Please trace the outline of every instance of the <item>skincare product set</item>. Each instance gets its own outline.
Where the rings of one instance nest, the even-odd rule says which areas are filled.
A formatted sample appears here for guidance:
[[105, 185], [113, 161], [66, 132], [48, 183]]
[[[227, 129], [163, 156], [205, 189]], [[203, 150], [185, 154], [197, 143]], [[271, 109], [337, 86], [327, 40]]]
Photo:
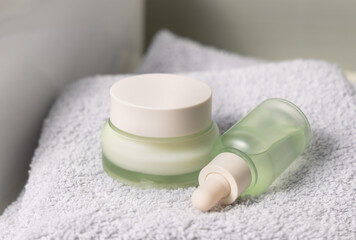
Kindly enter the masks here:
[[231, 204], [241, 195], [254, 196], [264, 192], [281, 173], [307, 148], [311, 138], [311, 130], [307, 119], [301, 110], [291, 102], [281, 99], [266, 99], [220, 137], [218, 128], [211, 115], [212, 109], [212, 92], [209, 86], [198, 80], [179, 75], [165, 74], [146, 74], [131, 77], [121, 80], [114, 84], [110, 91], [111, 102], [110, 115], [104, 126], [102, 135], [103, 167], [110, 176], [126, 184], [141, 187], [173, 188], [195, 186], [199, 184], [192, 197], [193, 206], [202, 211], [207, 211], [217, 204]]

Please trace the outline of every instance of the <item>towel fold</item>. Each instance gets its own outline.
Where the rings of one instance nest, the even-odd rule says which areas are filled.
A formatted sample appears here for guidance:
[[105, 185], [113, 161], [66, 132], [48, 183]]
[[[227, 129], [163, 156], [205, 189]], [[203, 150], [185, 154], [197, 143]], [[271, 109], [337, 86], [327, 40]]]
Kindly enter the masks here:
[[[222, 53], [174, 36], [166, 31], [157, 36], [138, 72], [204, 71], [204, 58], [207, 62], [204, 72], [184, 73], [208, 84], [213, 89], [213, 116], [223, 132], [265, 99], [273, 97], [285, 98], [300, 106], [309, 119], [314, 134], [309, 149], [287, 169], [263, 195], [250, 199], [244, 198], [229, 206], [217, 206], [209, 213], [202, 213], [192, 207], [190, 197], [194, 188], [170, 190], [139, 189], [123, 185], [107, 176], [101, 166], [101, 129], [109, 114], [109, 89], [112, 84], [126, 76], [99, 76], [81, 80], [67, 87], [55, 103], [45, 122], [39, 144], [31, 165], [30, 176], [23, 195], [7, 209], [0, 219], [0, 239], [70, 239], [74, 238], [115, 239], [277, 239], [353, 239], [355, 235], [355, 204], [356, 126], [355, 122], [356, 106], [355, 93], [339, 68], [326, 62], [302, 60], [265, 64], [248, 59], [244, 62], [237, 56]], [[170, 61], [161, 61], [170, 54]]]
[[211, 47], [204, 46], [194, 41], [176, 35], [167, 30], [161, 30], [154, 38], [142, 63], [138, 68], [136, 72], [139, 73], [167, 73], [190, 72], [202, 71], [211, 70], [209, 71], [228, 69], [236, 69], [255, 65], [263, 63], [265, 61], [258, 59], [256, 59], [238, 54], [228, 52]]

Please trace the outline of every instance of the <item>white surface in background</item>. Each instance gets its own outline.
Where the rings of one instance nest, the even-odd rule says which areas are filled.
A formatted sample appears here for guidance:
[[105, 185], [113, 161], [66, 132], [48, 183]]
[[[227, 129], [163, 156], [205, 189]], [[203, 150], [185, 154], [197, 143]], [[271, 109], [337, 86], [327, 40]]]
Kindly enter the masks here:
[[349, 81], [354, 84], [356, 84], [356, 71], [345, 71], [346, 76]]

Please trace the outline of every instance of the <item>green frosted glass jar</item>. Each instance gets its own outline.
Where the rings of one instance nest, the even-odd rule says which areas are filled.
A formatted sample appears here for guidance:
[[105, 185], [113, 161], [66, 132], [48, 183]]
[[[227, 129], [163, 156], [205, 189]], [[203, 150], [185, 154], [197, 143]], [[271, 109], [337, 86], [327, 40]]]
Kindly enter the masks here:
[[104, 125], [102, 135], [103, 166], [105, 171], [111, 176], [126, 184], [142, 187], [174, 188], [192, 186], [197, 185], [199, 172], [210, 161], [209, 154], [215, 141], [219, 136], [219, 131], [211, 116], [211, 110], [212, 92], [207, 85], [197, 80], [177, 75], [163, 74], [147, 74], [127, 78], [117, 82], [112, 87], [110, 91], [111, 100], [110, 117]]
[[218, 202], [225, 204], [231, 204], [239, 195], [248, 195], [253, 196], [263, 193], [272, 183], [307, 147], [311, 139], [311, 129], [306, 117], [298, 107], [289, 101], [281, 99], [268, 99], [259, 105], [240, 121], [233, 126], [216, 141], [214, 145], [210, 156], [212, 160], [201, 172], [199, 178], [200, 186], [193, 195], [193, 204], [198, 208], [202, 210], [207, 210]]

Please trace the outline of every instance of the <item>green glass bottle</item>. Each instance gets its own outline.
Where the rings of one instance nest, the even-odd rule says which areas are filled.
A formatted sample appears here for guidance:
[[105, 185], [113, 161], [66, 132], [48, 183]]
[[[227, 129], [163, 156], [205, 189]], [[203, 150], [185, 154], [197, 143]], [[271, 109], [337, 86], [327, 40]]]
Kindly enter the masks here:
[[216, 141], [211, 152], [211, 159], [213, 159], [201, 172], [199, 178], [200, 186], [193, 195], [193, 203], [198, 209], [207, 210], [217, 203], [228, 204], [232, 203], [239, 195], [249, 195], [254, 196], [265, 191], [272, 183], [307, 147], [311, 138], [311, 131], [310, 126], [306, 117], [298, 107], [289, 101], [281, 99], [268, 99], [259, 105], [240, 121], [233, 126]]

